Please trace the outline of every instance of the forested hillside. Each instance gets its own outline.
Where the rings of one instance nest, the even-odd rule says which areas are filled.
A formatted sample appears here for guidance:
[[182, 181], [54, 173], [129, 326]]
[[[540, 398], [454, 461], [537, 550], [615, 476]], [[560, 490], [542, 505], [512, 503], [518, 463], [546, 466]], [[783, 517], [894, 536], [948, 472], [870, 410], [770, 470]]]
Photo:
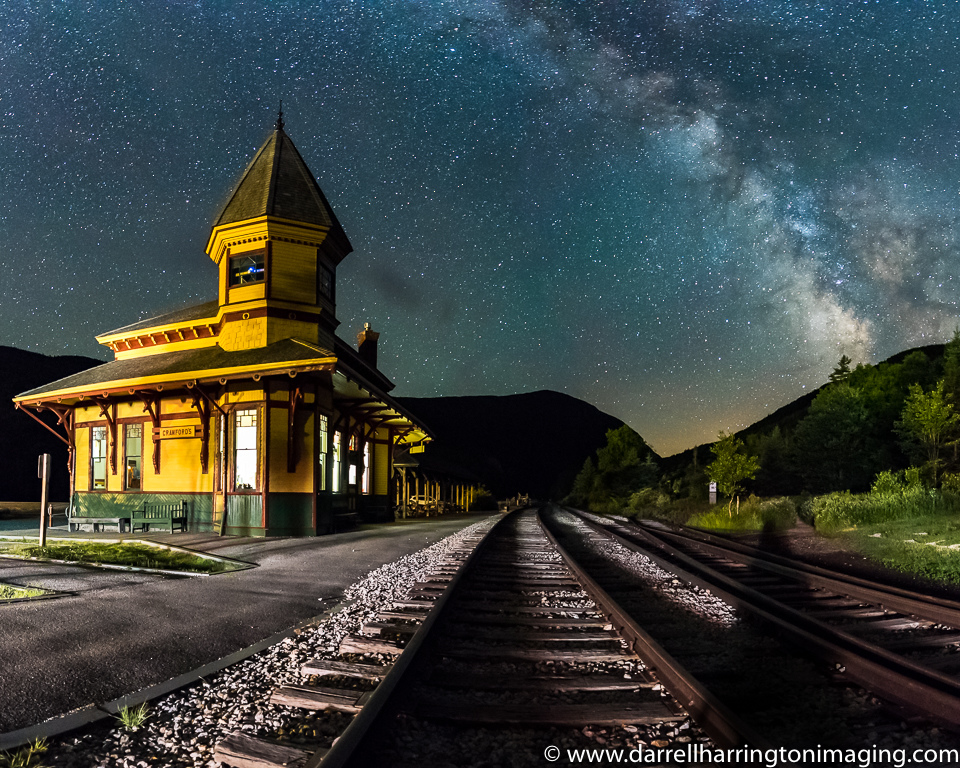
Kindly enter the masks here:
[[[753, 480], [746, 483], [747, 491], [764, 496], [822, 493], [839, 490], [866, 491], [880, 471], [904, 469], [912, 464], [921, 467], [933, 482], [946, 473], [960, 471], [956, 442], [960, 435], [957, 429], [941, 437], [943, 445], [932, 465], [928, 445], [910, 435], [903, 424], [905, 407], [914, 391], [920, 405], [933, 408], [939, 383], [945, 406], [960, 407], [960, 337], [956, 337], [947, 345], [932, 345], [902, 352], [876, 365], [859, 365], [851, 370], [846, 360], [840, 360], [828, 383], [736, 434], [743, 440], [746, 452], [759, 458], [760, 469]], [[702, 468], [714, 458], [708, 444], [663, 460], [661, 484], [680, 494], [698, 495], [704, 493], [708, 481]]]

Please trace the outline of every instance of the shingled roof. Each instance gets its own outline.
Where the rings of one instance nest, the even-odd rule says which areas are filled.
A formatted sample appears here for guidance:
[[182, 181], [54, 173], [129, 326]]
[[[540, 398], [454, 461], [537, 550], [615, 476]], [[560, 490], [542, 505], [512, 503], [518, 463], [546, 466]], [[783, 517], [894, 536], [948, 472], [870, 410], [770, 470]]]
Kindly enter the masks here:
[[52, 393], [127, 386], [140, 381], [155, 381], [165, 377], [172, 381], [214, 378], [232, 375], [236, 372], [252, 370], [265, 374], [288, 366], [292, 371], [320, 360], [336, 361], [333, 352], [297, 339], [285, 339], [263, 347], [245, 350], [230, 351], [214, 346], [149, 355], [111, 361], [17, 395], [17, 398], [31, 399]]
[[319, 185], [291, 140], [283, 130], [282, 121], [278, 120], [276, 128], [253, 158], [216, 221], [214, 227], [268, 215], [330, 228], [330, 235], [342, 242], [346, 252], [353, 250], [348, 239]]
[[182, 323], [189, 323], [208, 318], [216, 320], [220, 304], [218, 300], [213, 300], [198, 305], [194, 305], [140, 321], [99, 335], [101, 337], [117, 334], [131, 333], [160, 326]]

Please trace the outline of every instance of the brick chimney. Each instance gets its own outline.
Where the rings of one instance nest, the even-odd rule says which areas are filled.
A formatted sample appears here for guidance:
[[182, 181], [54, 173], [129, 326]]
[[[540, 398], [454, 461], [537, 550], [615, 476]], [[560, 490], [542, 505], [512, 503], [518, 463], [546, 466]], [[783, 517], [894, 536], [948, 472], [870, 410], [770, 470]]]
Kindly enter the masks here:
[[368, 363], [372, 368], [377, 369], [377, 345], [380, 334], [371, 330], [370, 323], [365, 323], [364, 330], [357, 334], [357, 339], [358, 351], [362, 359]]

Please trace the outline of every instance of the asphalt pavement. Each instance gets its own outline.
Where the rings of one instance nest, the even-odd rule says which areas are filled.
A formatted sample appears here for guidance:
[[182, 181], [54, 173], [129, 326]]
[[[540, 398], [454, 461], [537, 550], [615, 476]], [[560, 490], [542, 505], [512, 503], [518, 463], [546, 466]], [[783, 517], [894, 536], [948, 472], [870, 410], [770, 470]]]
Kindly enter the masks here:
[[[46, 587], [70, 593], [56, 599], [0, 604], [0, 734], [28, 726], [83, 706], [106, 702], [168, 680], [243, 649], [320, 614], [341, 601], [345, 588], [378, 566], [423, 548], [483, 518], [479, 515], [455, 515], [362, 527], [355, 530], [316, 538], [246, 538], [187, 533], [149, 535], [155, 539], [255, 563], [260, 567], [207, 577], [174, 578], [133, 572], [111, 571], [0, 558], [0, 582]], [[1, 521], [0, 535], [37, 534], [37, 525], [26, 521]], [[63, 530], [51, 529], [49, 535], [65, 535]], [[108, 533], [97, 538], [116, 538]]]

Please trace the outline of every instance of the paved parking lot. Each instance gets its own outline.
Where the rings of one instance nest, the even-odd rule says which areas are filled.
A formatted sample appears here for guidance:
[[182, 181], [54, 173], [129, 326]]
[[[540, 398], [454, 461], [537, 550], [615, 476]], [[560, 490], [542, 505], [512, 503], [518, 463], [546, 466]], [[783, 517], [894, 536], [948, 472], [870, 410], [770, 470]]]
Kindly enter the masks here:
[[[0, 733], [22, 728], [88, 704], [105, 702], [169, 679], [244, 648], [323, 612], [341, 600], [344, 589], [374, 568], [429, 545], [483, 517], [462, 515], [360, 527], [356, 530], [323, 537], [259, 539], [188, 533], [150, 535], [156, 539], [256, 563], [260, 567], [211, 577], [177, 578], [0, 559], [0, 582], [42, 586], [71, 593], [60, 598], [0, 605]], [[0, 520], [1, 535], [37, 534], [36, 523]], [[65, 530], [52, 529], [48, 536], [65, 535]]]

